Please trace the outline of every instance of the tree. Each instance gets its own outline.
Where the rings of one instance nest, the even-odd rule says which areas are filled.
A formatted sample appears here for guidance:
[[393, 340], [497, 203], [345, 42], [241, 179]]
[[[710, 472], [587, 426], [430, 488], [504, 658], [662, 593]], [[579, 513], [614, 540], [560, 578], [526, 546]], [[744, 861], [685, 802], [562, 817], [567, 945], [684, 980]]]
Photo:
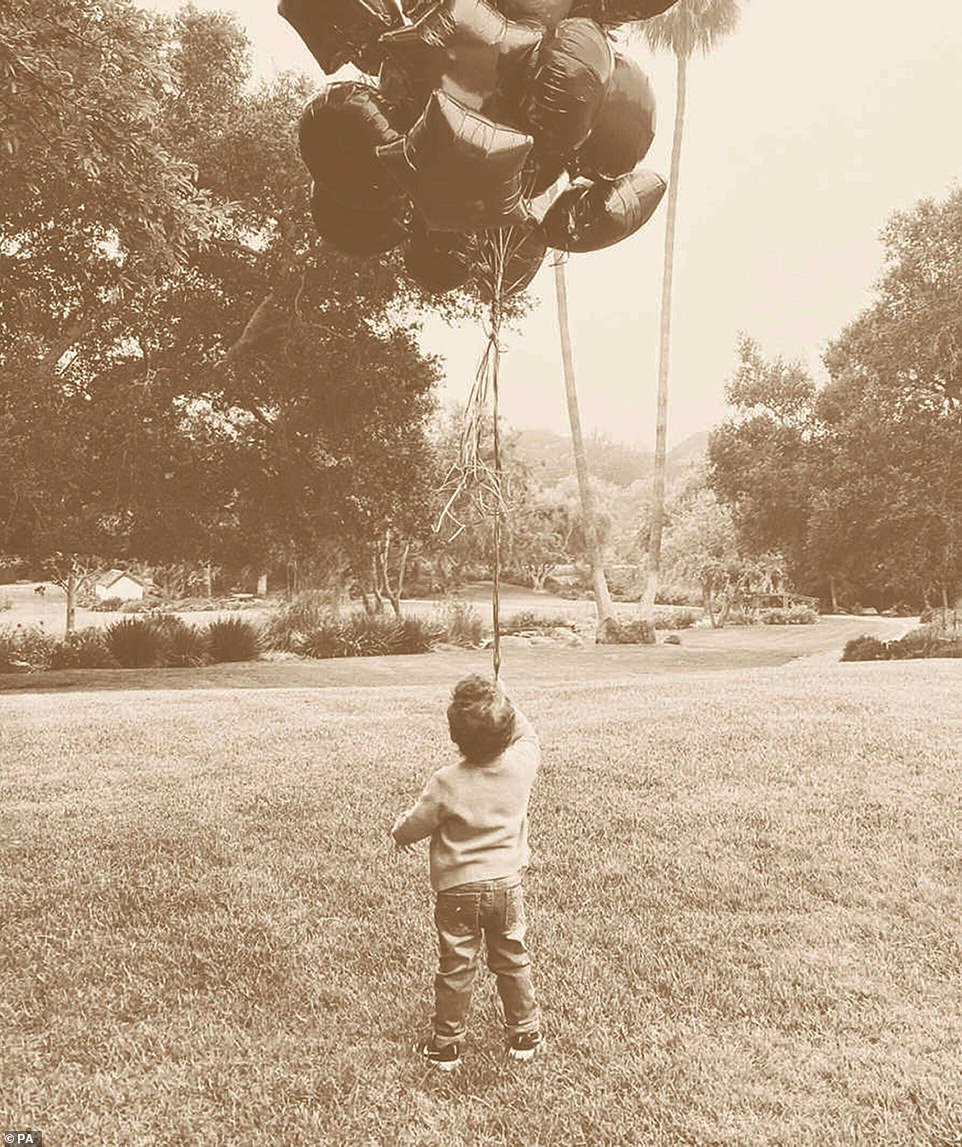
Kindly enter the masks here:
[[[264, 562], [269, 555], [299, 560], [337, 543], [365, 579], [378, 544], [425, 524], [426, 430], [437, 366], [418, 349], [415, 326], [399, 317], [406, 299], [393, 261], [352, 260], [328, 250], [315, 238], [308, 211], [308, 178], [295, 149], [294, 124], [312, 89], [305, 79], [287, 75], [255, 88], [249, 83], [249, 46], [233, 18], [186, 9], [169, 22], [149, 21], [116, 0], [103, 5], [103, 21], [84, 3], [75, 32], [76, 138], [63, 134], [41, 84], [27, 91], [56, 148], [47, 160], [51, 184], [40, 209], [23, 190], [23, 204], [0, 208], [4, 230], [0, 252], [22, 294], [15, 312], [5, 304], [0, 347], [0, 470], [0, 542], [38, 556], [56, 551], [170, 560], [182, 556]], [[106, 192], [97, 181], [64, 177], [76, 152], [101, 139], [111, 98], [101, 105], [78, 86], [117, 66], [129, 88], [130, 106], [141, 110], [129, 121], [118, 107], [104, 145], [103, 162], [117, 158]], [[209, 228], [181, 243], [165, 215], [138, 228], [135, 221], [172, 185], [185, 195], [166, 209], [171, 218], [197, 219], [198, 202], [209, 207]], [[169, 169], [154, 187], [126, 178], [125, 159], [139, 148]], [[46, 44], [39, 5], [28, 5], [21, 41]], [[138, 87], [138, 59], [150, 55], [146, 95]], [[60, 255], [49, 238], [54, 230], [67, 236]], [[177, 259], [158, 253], [172, 241]], [[170, 174], [192, 173], [184, 186]]]
[[572, 447], [582, 511], [582, 521], [596, 607], [597, 637], [602, 641], [614, 620], [614, 610], [606, 580], [603, 556], [596, 523], [597, 513], [590, 478], [581, 423], [568, 318], [567, 293], [564, 264], [558, 256], [554, 264], [558, 319], [566, 399], [572, 442]]
[[[0, 460], [0, 543], [38, 558], [55, 556], [67, 594], [67, 624], [72, 627], [77, 585], [101, 556], [124, 549], [129, 524], [120, 490], [144, 470], [147, 424], [138, 422], [143, 403], [106, 411], [104, 400], [124, 371], [119, 345], [133, 334], [123, 321], [130, 298], [152, 291], [184, 265], [190, 251], [211, 234], [219, 215], [194, 184], [190, 166], [167, 150], [155, 129], [170, 81], [161, 21], [118, 0], [29, 0], [0, 13], [0, 187]], [[102, 386], [91, 363], [98, 356], [104, 369]]]
[[726, 399], [734, 409], [733, 415], [711, 433], [709, 440], [710, 483], [719, 500], [731, 508], [742, 548], [749, 553], [779, 552], [785, 555], [794, 577], [804, 574], [813, 478], [812, 463], [816, 387], [801, 364], [777, 357], [766, 361], [757, 342], [743, 335], [738, 342], [739, 365], [726, 386]]
[[708, 53], [721, 38], [733, 31], [739, 18], [741, 0], [678, 0], [667, 12], [647, 20], [642, 25], [643, 35], [653, 50], [670, 50], [676, 57], [676, 101], [667, 203], [661, 309], [655, 457], [647, 584], [642, 607], [644, 616], [653, 624], [655, 599], [660, 569], [667, 461], [667, 429], [670, 339], [674, 254], [681, 154], [686, 108], [688, 63], [696, 49]]
[[832, 380], [819, 397], [818, 414], [822, 428], [824, 472], [813, 528], [822, 555], [828, 549], [843, 556], [850, 578], [871, 581], [878, 592], [915, 597], [935, 593], [945, 609], [962, 587], [962, 189], [955, 189], [942, 201], [924, 200], [910, 210], [893, 215], [882, 232], [886, 260], [874, 302], [831, 343], [824, 359]]

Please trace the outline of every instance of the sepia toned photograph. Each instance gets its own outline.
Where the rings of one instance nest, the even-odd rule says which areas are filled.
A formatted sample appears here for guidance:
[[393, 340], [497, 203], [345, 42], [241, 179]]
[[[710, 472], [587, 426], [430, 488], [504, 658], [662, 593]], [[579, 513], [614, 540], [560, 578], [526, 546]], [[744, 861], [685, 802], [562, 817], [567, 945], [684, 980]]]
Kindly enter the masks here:
[[962, 1147], [962, 16], [959, 1], [755, 0], [0, 0], [0, 1133], [4, 1147], [257, 1147]]

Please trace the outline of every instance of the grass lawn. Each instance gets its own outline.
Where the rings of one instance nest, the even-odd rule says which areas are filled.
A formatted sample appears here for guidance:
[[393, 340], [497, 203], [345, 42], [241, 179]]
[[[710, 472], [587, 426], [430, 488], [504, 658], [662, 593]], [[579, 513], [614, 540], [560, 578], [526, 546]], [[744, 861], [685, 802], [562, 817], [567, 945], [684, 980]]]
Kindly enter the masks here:
[[[607, 682], [528, 670], [512, 656], [518, 698], [541, 730], [546, 757], [532, 804], [533, 864], [527, 878], [530, 936], [548, 1046], [530, 1065], [509, 1065], [503, 1054], [491, 977], [479, 983], [464, 1067], [450, 1077], [431, 1074], [408, 1049], [429, 1014], [434, 955], [425, 856], [393, 858], [386, 833], [391, 820], [449, 754], [440, 722], [449, 679], [412, 684], [402, 658], [370, 688], [225, 688], [9, 694], [0, 697], [3, 827], [0, 837], [0, 1124], [43, 1129], [46, 1143], [171, 1144], [190, 1138], [218, 1144], [473, 1145], [870, 1145], [946, 1147], [962, 1142], [962, 708], [958, 662], [766, 666], [729, 672], [613, 673]], [[419, 660], [452, 671], [461, 663], [440, 655]]]

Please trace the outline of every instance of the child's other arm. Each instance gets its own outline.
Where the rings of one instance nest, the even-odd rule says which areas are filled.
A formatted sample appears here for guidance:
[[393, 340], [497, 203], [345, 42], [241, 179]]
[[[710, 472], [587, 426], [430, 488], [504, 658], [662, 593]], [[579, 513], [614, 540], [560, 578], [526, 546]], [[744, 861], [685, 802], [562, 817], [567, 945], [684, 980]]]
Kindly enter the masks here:
[[431, 835], [441, 822], [444, 814], [444, 804], [441, 784], [435, 775], [429, 781], [416, 804], [399, 816], [392, 827], [391, 833], [398, 847], [402, 848]]

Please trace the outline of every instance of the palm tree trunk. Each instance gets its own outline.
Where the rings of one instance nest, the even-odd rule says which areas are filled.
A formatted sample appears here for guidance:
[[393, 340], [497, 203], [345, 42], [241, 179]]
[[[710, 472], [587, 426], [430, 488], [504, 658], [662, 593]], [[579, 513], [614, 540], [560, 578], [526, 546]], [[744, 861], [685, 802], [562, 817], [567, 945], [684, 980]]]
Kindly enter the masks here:
[[566, 283], [564, 265], [559, 255], [554, 263], [558, 323], [561, 347], [567, 409], [571, 431], [573, 452], [582, 510], [584, 535], [589, 559], [597, 616], [597, 638], [603, 640], [610, 623], [614, 622], [614, 609], [607, 585], [596, 525], [596, 511], [594, 494], [591, 488], [583, 437], [575, 378], [568, 314]]
[[659, 581], [666, 481], [666, 458], [671, 311], [674, 250], [678, 197], [678, 187], [687, 91], [687, 56], [676, 54], [676, 104], [668, 191], [661, 307], [658, 387], [657, 392], [656, 433], [647, 580], [642, 603], [642, 616], [654, 626], [654, 605]]

